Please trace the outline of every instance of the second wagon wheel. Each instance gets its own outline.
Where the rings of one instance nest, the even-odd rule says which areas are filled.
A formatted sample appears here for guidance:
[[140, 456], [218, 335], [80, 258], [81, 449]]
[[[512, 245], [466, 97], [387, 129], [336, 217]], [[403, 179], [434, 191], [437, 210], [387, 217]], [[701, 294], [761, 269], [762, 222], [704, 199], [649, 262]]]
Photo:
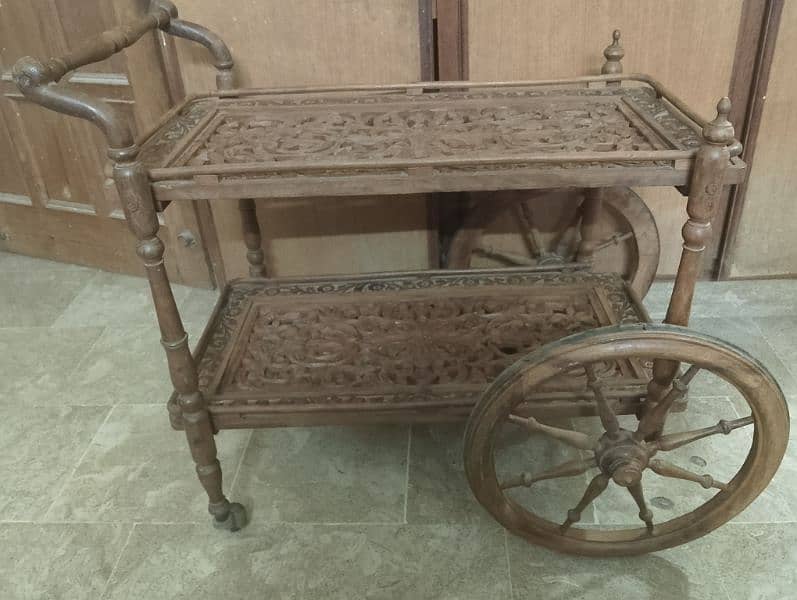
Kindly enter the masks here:
[[[465, 434], [465, 470], [477, 500], [506, 528], [532, 542], [563, 552], [596, 556], [640, 554], [678, 545], [706, 534], [738, 514], [762, 492], [774, 474], [785, 452], [789, 433], [789, 418], [785, 398], [766, 368], [742, 351], [717, 339], [685, 328], [663, 325], [641, 325], [595, 329], [545, 345], [508, 368], [490, 386], [472, 412]], [[534, 419], [554, 383], [561, 386], [565, 381], [575, 396], [592, 400], [597, 416], [571, 418], [555, 422]], [[640, 421], [628, 411], [628, 390], [648, 390], [653, 361], [678, 367], [676, 379]], [[690, 388], [706, 397], [682, 402]]]
[[[580, 239], [580, 228], [585, 209], [585, 192], [581, 190], [508, 191], [471, 194], [471, 205], [462, 226], [455, 234], [449, 246], [447, 266], [453, 269], [524, 265], [559, 265], [576, 261]], [[600, 272], [620, 272], [641, 299], [646, 294], [656, 274], [660, 252], [659, 235], [653, 216], [643, 200], [629, 188], [618, 187], [601, 190], [603, 201], [597, 217], [595, 243], [592, 260], [594, 270]]]

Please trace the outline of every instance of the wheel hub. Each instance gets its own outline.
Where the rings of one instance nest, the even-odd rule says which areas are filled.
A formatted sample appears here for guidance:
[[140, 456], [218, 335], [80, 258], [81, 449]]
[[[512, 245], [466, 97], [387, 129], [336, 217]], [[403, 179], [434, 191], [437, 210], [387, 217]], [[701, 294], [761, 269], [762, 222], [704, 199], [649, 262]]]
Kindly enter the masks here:
[[595, 452], [599, 468], [617, 484], [623, 487], [629, 487], [636, 484], [640, 481], [642, 473], [647, 466], [650, 456], [649, 452], [644, 444], [634, 439], [632, 432], [621, 428], [616, 434], [612, 435], [607, 433], [602, 436]]

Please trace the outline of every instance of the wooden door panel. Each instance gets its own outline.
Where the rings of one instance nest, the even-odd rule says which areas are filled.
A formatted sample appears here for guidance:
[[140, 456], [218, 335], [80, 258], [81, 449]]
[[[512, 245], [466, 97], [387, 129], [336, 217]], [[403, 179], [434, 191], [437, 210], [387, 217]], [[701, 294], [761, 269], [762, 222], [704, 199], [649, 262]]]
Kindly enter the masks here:
[[[236, 64], [238, 86], [272, 87], [407, 82], [420, 80], [419, 19], [418, 0], [295, 0], [231, 1], [196, 0], [180, 5], [182, 17], [202, 24], [221, 35], [231, 48]], [[436, 233], [427, 217], [427, 196], [387, 198], [316, 199], [307, 202], [277, 203], [262, 198], [258, 202], [258, 213], [271, 275], [302, 275], [428, 268], [436, 259]], [[246, 275], [247, 266], [239, 216], [236, 203], [213, 204], [212, 215], [227, 278]], [[182, 40], [175, 41], [186, 92], [203, 92], [214, 87], [214, 74], [204, 51]]]
[[[12, 146], [8, 151], [3, 153], [3, 160], [0, 160], [0, 182], [2, 182], [1, 194], [18, 197], [19, 202], [23, 197], [30, 203], [30, 197], [35, 195], [25, 176], [27, 170], [24, 165], [26, 158], [17, 146]], [[0, 108], [0, 140], [13, 140], [14, 136], [8, 126], [8, 120], [6, 116], [7, 103], [1, 103]]]
[[[539, 79], [598, 74], [604, 61], [602, 51], [611, 40], [611, 33], [616, 27], [621, 30], [625, 56], [622, 62], [625, 73], [644, 72], [658, 79], [705, 117], [713, 117], [717, 100], [728, 92], [742, 10], [743, 0], [667, 0], [556, 0], [471, 0], [468, 4], [468, 48], [469, 79], [474, 80]], [[654, 213], [660, 229], [662, 252], [659, 274], [667, 276], [675, 273], [680, 255], [682, 226], [686, 218], [684, 199], [672, 188], [651, 188], [639, 191]], [[719, 241], [718, 233], [707, 250], [706, 270], [711, 271], [711, 262], [717, 257]], [[724, 206], [715, 223], [718, 230], [724, 221]]]
[[[148, 4], [147, 0], [34, 0], [4, 3], [0, 15], [0, 32], [3, 36], [0, 63], [3, 75], [0, 85], [2, 95], [0, 145], [0, 249], [68, 262], [75, 262], [127, 273], [141, 273], [143, 269], [135, 256], [133, 238], [127, 233], [117, 192], [108, 175], [105, 139], [99, 130], [87, 122], [48, 111], [23, 99], [11, 81], [10, 69], [19, 56], [32, 55], [42, 58], [62, 55], [85, 40], [142, 14]], [[147, 37], [126, 52], [67, 76], [63, 84], [104, 99], [129, 119], [135, 131], [148, 127], [170, 106], [154, 35]], [[163, 237], [167, 241], [168, 269], [176, 281], [197, 285], [212, 285], [204, 250], [200, 243], [177, 247], [179, 232], [196, 226], [189, 212], [172, 210], [163, 215]]]
[[797, 220], [797, 203], [794, 198], [797, 187], [797, 112], [795, 108], [795, 95], [797, 91], [797, 70], [794, 66], [794, 58], [797, 53], [797, 3], [790, 1], [783, 4], [760, 125], [755, 146], [755, 159], [750, 173], [742, 215], [729, 262], [729, 277], [794, 276], [797, 272], [797, 238], [794, 233]]

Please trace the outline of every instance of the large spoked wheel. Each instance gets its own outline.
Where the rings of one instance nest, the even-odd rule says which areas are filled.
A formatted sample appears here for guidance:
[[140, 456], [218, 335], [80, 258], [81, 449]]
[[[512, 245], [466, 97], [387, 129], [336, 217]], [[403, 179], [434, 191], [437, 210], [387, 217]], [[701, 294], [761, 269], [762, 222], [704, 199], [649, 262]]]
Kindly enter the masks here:
[[[483, 268], [487, 267], [564, 265], [576, 261], [580, 238], [580, 227], [584, 210], [584, 193], [580, 190], [540, 190], [536, 191], [510, 191], [472, 194], [472, 203], [462, 225], [452, 239], [448, 250], [447, 267], [454, 269]], [[656, 274], [660, 252], [659, 236], [654, 217], [642, 199], [629, 188], [619, 187], [605, 190], [603, 203], [596, 226], [598, 238], [591, 261], [593, 270], [600, 272], [619, 272], [641, 298], [646, 294]]]
[[[717, 339], [685, 328], [663, 325], [637, 325], [594, 329], [544, 346], [508, 368], [491, 385], [472, 412], [465, 434], [465, 469], [471, 488], [479, 501], [504, 527], [532, 542], [562, 552], [593, 556], [634, 555], [675, 546], [702, 536], [737, 515], [761, 493], [775, 473], [788, 442], [789, 418], [785, 397], [768, 371], [743, 351]], [[654, 362], [678, 367], [673, 384], [658, 395], [659, 400], [637, 416], [615, 416], [621, 392], [610, 380], [615, 365], [636, 359], [650, 378]], [[543, 395], [536, 393], [561, 377], [580, 378], [584, 391], [592, 396], [598, 417], [573, 418], [556, 424], [545, 424], [529, 416]], [[675, 412], [691, 387], [706, 389], [699, 379], [707, 377], [726, 394], [737, 393], [737, 402], [709, 398], [692, 414], [692, 399], [684, 412]], [[720, 416], [706, 414], [706, 407], [716, 409]], [[592, 518], [582, 520], [592, 510]]]

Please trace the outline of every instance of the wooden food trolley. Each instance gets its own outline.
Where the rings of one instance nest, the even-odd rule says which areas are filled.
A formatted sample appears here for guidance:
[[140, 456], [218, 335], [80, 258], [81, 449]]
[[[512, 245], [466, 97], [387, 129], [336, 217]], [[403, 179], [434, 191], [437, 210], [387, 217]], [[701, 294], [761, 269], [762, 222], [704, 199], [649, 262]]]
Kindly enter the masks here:
[[[29, 101], [97, 124], [107, 137], [114, 176], [138, 253], [146, 268], [175, 392], [167, 405], [173, 428], [184, 430], [215, 525], [235, 531], [247, 523], [244, 507], [225, 498], [214, 436], [220, 429], [363, 423], [438, 422], [468, 418], [464, 444], [465, 473], [477, 500], [507, 529], [531, 541], [560, 551], [599, 556], [643, 553], [683, 543], [707, 533], [742, 511], [770, 482], [787, 447], [789, 420], [785, 399], [775, 380], [763, 366], [735, 346], [686, 328], [700, 262], [723, 186], [741, 182], [745, 169], [728, 115], [731, 102], [723, 97], [713, 120], [707, 123], [659, 83], [646, 75], [622, 75], [619, 31], [606, 51], [602, 75], [552, 81], [480, 83], [465, 82], [275, 90], [234, 88], [232, 57], [222, 40], [200, 26], [181, 20], [170, 1], [155, 0], [140, 21], [104, 34], [65, 57], [42, 62], [23, 57], [14, 68], [14, 80]], [[454, 191], [472, 193], [469, 214], [447, 251], [450, 269], [302, 279], [268, 279], [253, 198], [403, 194]], [[205, 45], [216, 63], [218, 91], [190, 97], [167, 114], [153, 130], [136, 141], [127, 122], [106, 103], [57, 84], [68, 71], [110, 57], [155, 29]], [[251, 277], [228, 283], [193, 355], [164, 268], [157, 212], [170, 202], [198, 200], [239, 203]], [[652, 324], [641, 302], [656, 272], [659, 239], [650, 213], [629, 186], [675, 186], [688, 196], [683, 252], [664, 324]], [[741, 396], [745, 410], [708, 426], [667, 431], [667, 418], [686, 408], [688, 387], [707, 371]], [[671, 452], [704, 438], [737, 431], [751, 442], [742, 465], [724, 478], [696, 473], [668, 458]], [[576, 453], [570, 460], [503, 475], [496, 468], [495, 452], [504, 426], [553, 440]], [[694, 511], [663, 521], [654, 520], [641, 480], [650, 474], [712, 492]], [[513, 495], [515, 489], [535, 490], [538, 482], [583, 476], [581, 498], [557, 519], [544, 518]], [[582, 513], [610, 484], [628, 489], [639, 521], [626, 527], [581, 524]], [[484, 246], [485, 231], [499, 213], [521, 225], [525, 256]], [[557, 206], [555, 188], [578, 192], [573, 214], [544, 235], [535, 225], [534, 207]], [[592, 435], [553, 423], [579, 418], [600, 424]], [[519, 266], [474, 269], [476, 254]]]

